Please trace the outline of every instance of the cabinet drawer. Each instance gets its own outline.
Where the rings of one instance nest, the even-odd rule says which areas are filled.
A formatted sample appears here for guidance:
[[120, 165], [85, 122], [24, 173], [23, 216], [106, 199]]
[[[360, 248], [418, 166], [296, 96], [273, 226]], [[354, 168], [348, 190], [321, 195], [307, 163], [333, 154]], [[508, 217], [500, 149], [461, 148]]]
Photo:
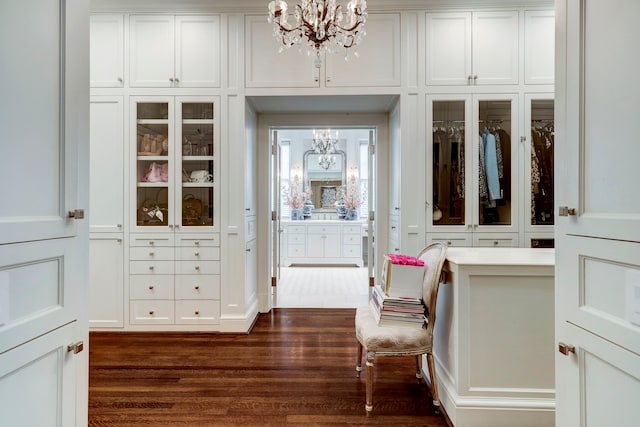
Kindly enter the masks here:
[[141, 274], [154, 275], [158, 274], [163, 275], [169, 275], [174, 274], [174, 261], [130, 261], [130, 274]]
[[151, 275], [132, 275], [130, 278], [130, 290], [129, 297], [131, 300], [170, 299], [174, 299], [174, 276], [170, 275], [159, 275], [155, 276]]
[[358, 234], [359, 235], [351, 234], [347, 234], [343, 235], [343, 244], [348, 245], [360, 245], [362, 240], [362, 236]]
[[291, 244], [287, 245], [287, 257], [291, 258], [304, 257], [305, 255], [305, 246], [303, 245], [289, 245]]
[[187, 247], [200, 247], [204, 246], [211, 247], [220, 246], [219, 234], [213, 233], [208, 233], [205, 235], [183, 235], [177, 236], [176, 246]]
[[361, 235], [362, 233], [362, 227], [359, 225], [351, 225], [349, 226], [343, 226], [342, 228], [343, 234], [354, 234]]
[[288, 225], [287, 227], [287, 231], [289, 234], [300, 233], [304, 234], [305, 232], [305, 228], [307, 228], [303, 225]]
[[459, 234], [457, 235], [453, 234], [449, 234], [427, 233], [427, 243], [440, 242], [445, 244], [450, 247], [472, 247], [472, 240], [470, 235], [466, 234]]
[[130, 247], [130, 260], [145, 260], [149, 261], [158, 260], [167, 260], [172, 261], [174, 258], [174, 249], [171, 247]]
[[343, 257], [350, 258], [354, 258], [361, 257], [362, 255], [362, 250], [360, 245], [344, 245], [343, 248]]
[[172, 234], [162, 235], [135, 234], [130, 234], [130, 246], [143, 246], [147, 247], [170, 246], [174, 246], [174, 238]]
[[316, 225], [314, 226], [308, 226], [307, 232], [310, 234], [338, 234], [339, 232], [339, 226]]
[[210, 261], [206, 260], [204, 261], [176, 261], [176, 274], [191, 274], [195, 275], [210, 274], [220, 274], [220, 261]]
[[174, 304], [173, 300], [139, 300], [130, 302], [130, 324], [174, 324]]
[[287, 237], [287, 242], [289, 245], [294, 244], [304, 244], [306, 240], [305, 235], [303, 234], [289, 234]]
[[220, 316], [220, 305], [218, 300], [180, 300], [175, 302], [176, 320], [176, 324], [218, 324]]
[[517, 247], [518, 243], [517, 239], [505, 237], [478, 237], [475, 243], [475, 246], [480, 247]]
[[201, 247], [184, 247], [176, 248], [178, 255], [177, 260], [189, 260], [193, 261], [204, 260], [220, 260], [220, 249], [217, 247], [210, 247], [205, 246]]
[[220, 275], [182, 275], [176, 276], [175, 285], [175, 299], [189, 299], [193, 300], [200, 299], [214, 299], [219, 300], [220, 296]]

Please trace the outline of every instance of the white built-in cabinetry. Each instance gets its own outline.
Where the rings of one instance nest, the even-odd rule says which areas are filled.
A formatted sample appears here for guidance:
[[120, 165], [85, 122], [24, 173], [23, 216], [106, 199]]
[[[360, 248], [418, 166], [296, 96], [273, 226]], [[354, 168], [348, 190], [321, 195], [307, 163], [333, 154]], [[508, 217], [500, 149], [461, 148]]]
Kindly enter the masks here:
[[91, 97], [90, 110], [90, 204], [89, 208], [90, 228], [90, 262], [89, 301], [90, 327], [120, 328], [124, 326], [124, 255], [125, 240], [124, 233], [125, 201], [124, 192], [126, 175], [125, 170], [124, 108], [122, 96]]
[[103, 87], [108, 88], [123, 87], [124, 83], [124, 19], [123, 15], [93, 15], [90, 19], [90, 87]]
[[130, 87], [220, 87], [220, 17], [215, 15], [172, 16], [168, 15], [131, 15], [130, 20], [129, 54], [130, 68]]
[[426, 85], [478, 85], [517, 84], [519, 66], [519, 11], [506, 11], [442, 12], [426, 13]]
[[555, 63], [554, 59], [555, 51], [555, 14], [553, 10], [529, 10], [524, 12], [524, 84], [554, 84]]
[[245, 21], [246, 49], [245, 53], [246, 69], [245, 79], [247, 88], [290, 87], [305, 87], [310, 88], [327, 87], [356, 87], [369, 86], [373, 87], [400, 86], [400, 14], [375, 14], [371, 13], [368, 17], [365, 27], [367, 35], [357, 47], [358, 57], [351, 52], [347, 61], [342, 54], [321, 55], [322, 63], [318, 69], [314, 64], [314, 57], [301, 54], [296, 46], [278, 53], [279, 45], [272, 35], [274, 27], [262, 16], [246, 16]]
[[299, 221], [283, 222], [284, 235], [283, 239], [283, 265], [288, 266], [295, 264], [344, 264], [362, 266], [363, 262], [362, 242], [363, 230], [363, 223], [357, 222], [348, 222], [337, 220], [333, 221], [313, 220], [309, 221]]

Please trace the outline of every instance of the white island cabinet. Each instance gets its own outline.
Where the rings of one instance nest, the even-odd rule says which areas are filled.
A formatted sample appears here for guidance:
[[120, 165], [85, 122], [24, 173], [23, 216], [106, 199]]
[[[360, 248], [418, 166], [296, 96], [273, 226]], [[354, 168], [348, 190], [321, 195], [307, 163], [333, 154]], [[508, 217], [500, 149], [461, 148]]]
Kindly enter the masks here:
[[311, 220], [307, 221], [283, 221], [282, 226], [284, 231], [283, 246], [283, 266], [300, 265], [354, 265], [358, 267], [363, 267], [362, 239], [364, 223], [359, 221], [331, 220]]
[[554, 249], [508, 248], [449, 248], [444, 269], [445, 279], [439, 289], [434, 336], [434, 353], [436, 361], [438, 391], [442, 406], [455, 426], [535, 427], [553, 427], [555, 414], [554, 332]]

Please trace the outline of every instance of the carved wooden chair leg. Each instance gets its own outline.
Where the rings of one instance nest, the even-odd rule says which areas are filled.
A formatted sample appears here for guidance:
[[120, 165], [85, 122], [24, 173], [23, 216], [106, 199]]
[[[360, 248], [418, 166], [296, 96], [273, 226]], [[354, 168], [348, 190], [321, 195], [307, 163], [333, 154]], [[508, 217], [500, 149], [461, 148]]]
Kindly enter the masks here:
[[418, 383], [421, 383], [423, 378], [422, 373], [422, 355], [417, 355], [416, 358], [416, 377], [418, 381]]
[[360, 373], [362, 370], [362, 360], [363, 348], [362, 344], [358, 341], [357, 346], [357, 363], [356, 365], [357, 377], [360, 377]]
[[366, 371], [366, 401], [365, 408], [368, 416], [370, 415], [373, 409], [373, 400], [372, 395], [373, 391], [374, 367], [374, 363], [375, 353], [371, 352], [367, 352]]
[[436, 413], [439, 414], [440, 412], [440, 402], [438, 396], [436, 376], [435, 369], [434, 358], [432, 353], [427, 354], [427, 358], [429, 374], [431, 382], [431, 388], [434, 408]]

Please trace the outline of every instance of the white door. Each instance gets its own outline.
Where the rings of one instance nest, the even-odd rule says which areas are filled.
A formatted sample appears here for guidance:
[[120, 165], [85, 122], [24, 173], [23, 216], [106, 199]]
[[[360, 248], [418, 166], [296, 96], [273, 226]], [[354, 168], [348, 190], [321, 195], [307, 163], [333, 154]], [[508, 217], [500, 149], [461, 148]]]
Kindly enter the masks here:
[[555, 178], [556, 182], [556, 332], [558, 351], [556, 355], [557, 425], [562, 427], [611, 425], [629, 427], [638, 425], [640, 385], [640, 200], [638, 194], [640, 146], [637, 142], [640, 134], [639, 107], [640, 87], [632, 83], [640, 66], [640, 57], [636, 54], [640, 31], [635, 20], [640, 13], [640, 3], [634, 0], [616, 0], [604, 3], [596, 0], [565, 0], [557, 2], [556, 13], [558, 26], [556, 58], [563, 58], [557, 65], [556, 139], [564, 142], [556, 146]]
[[272, 244], [271, 259], [272, 263], [271, 274], [271, 290], [272, 294], [271, 307], [276, 307], [278, 302], [278, 288], [281, 272], [281, 244], [282, 230], [280, 220], [281, 211], [280, 207], [281, 203], [281, 173], [283, 160], [281, 156], [277, 129], [270, 131], [270, 142], [272, 149], [272, 178], [273, 185], [271, 198], [272, 210], [271, 214], [272, 218], [271, 240]]
[[[89, 117], [89, 25], [88, 2], [80, 0], [55, 1], [26, 0], [0, 3], [0, 49], [3, 53], [3, 63], [12, 67], [2, 67], [2, 79], [6, 82], [0, 102], [0, 185], [2, 200], [0, 206], [0, 411], [3, 425], [87, 426], [87, 388], [88, 354], [79, 343], [87, 344], [86, 284], [88, 280], [88, 220], [70, 218], [69, 211], [80, 217], [79, 209], [88, 209]], [[38, 31], [23, 31], [33, 27]]]

